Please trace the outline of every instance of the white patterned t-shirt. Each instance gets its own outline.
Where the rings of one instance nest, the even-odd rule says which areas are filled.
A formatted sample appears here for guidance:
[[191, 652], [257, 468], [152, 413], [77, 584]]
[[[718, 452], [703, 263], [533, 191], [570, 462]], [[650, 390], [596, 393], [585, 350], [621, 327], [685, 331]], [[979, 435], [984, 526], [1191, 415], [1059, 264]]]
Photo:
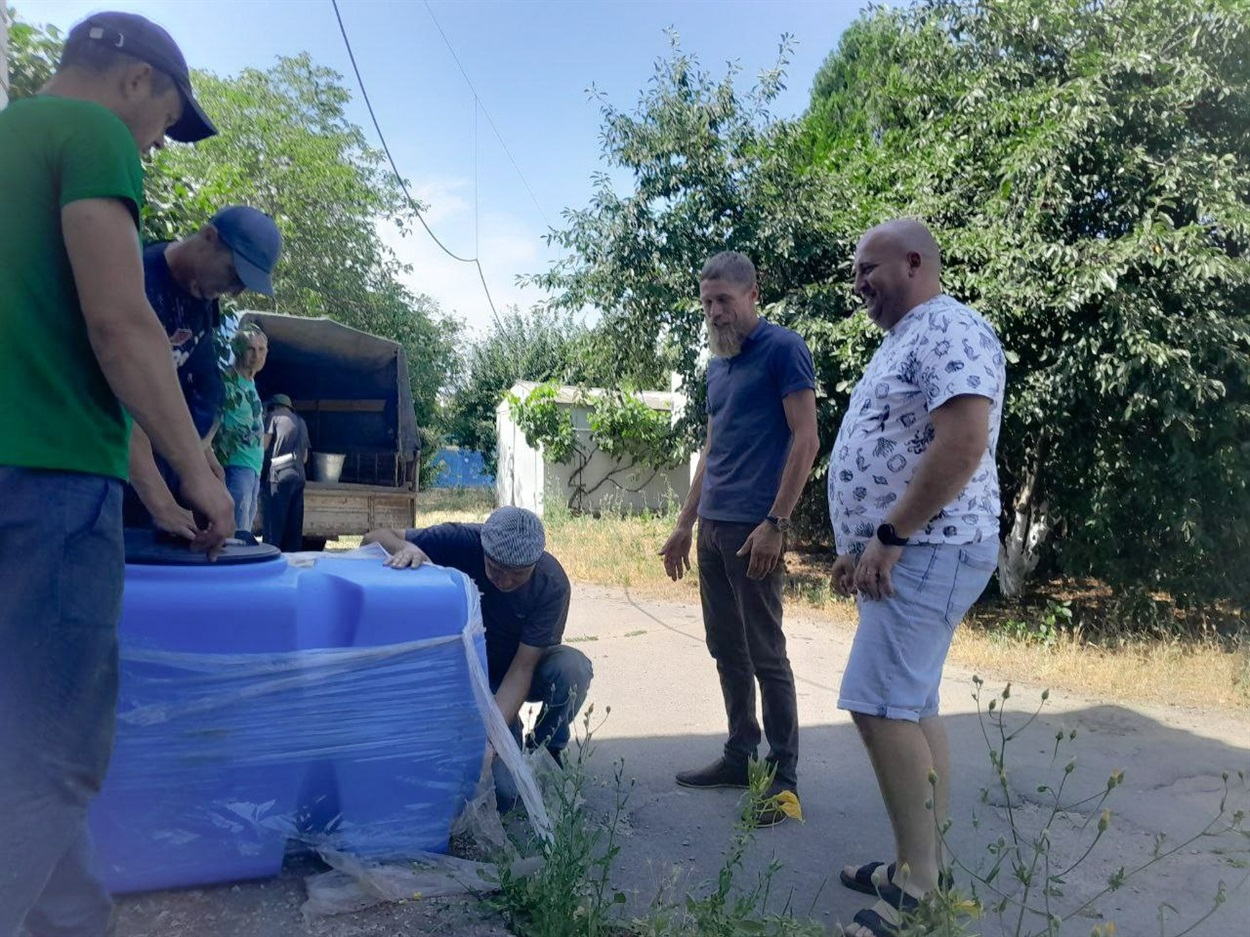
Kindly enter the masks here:
[[886, 335], [852, 394], [830, 457], [828, 480], [828, 502], [838, 553], [860, 555], [905, 489], [935, 434], [930, 412], [957, 395], [978, 395], [991, 400], [988, 447], [966, 487], [922, 529], [909, 536], [911, 542], [961, 544], [979, 542], [998, 535], [1000, 507], [999, 487], [995, 462], [1005, 385], [1004, 353], [993, 328], [975, 311], [944, 294], [911, 309]]

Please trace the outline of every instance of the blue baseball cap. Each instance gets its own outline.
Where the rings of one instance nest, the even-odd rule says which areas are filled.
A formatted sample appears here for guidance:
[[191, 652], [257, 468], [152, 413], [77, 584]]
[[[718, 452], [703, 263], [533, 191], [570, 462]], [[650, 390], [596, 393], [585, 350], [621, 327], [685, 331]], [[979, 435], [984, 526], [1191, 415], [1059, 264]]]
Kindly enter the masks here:
[[150, 20], [140, 15], [120, 12], [101, 12], [87, 17], [71, 29], [66, 41], [66, 49], [91, 42], [104, 44], [119, 52], [133, 57], [170, 76], [178, 89], [183, 103], [182, 117], [165, 133], [169, 138], [181, 142], [193, 143], [216, 134], [217, 130], [193, 95], [188, 67], [182, 52], [168, 32]]
[[272, 274], [280, 256], [282, 241], [281, 235], [273, 219], [262, 211], [246, 206], [230, 206], [219, 211], [209, 221], [217, 231], [222, 240], [233, 252], [236, 271], [240, 279], [247, 288], [267, 296], [273, 296]]

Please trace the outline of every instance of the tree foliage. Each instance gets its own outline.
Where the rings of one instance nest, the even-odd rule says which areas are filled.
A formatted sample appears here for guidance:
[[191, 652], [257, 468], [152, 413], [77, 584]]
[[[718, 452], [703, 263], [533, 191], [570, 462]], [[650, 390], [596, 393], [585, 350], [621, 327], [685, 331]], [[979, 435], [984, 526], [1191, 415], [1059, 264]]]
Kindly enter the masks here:
[[[590, 206], [570, 213], [554, 239], [569, 255], [540, 280], [571, 307], [599, 306], [623, 371], [647, 354], [669, 356], [689, 383], [702, 383], [697, 354], [703, 343], [694, 279], [705, 256], [722, 248], [741, 249], [757, 260], [766, 315], [803, 333], [813, 351], [822, 388], [822, 439], [831, 440], [847, 396], [878, 340], [849, 291], [854, 242], [867, 226], [898, 214], [919, 217], [931, 224], [944, 248], [947, 291], [980, 309], [999, 330], [1009, 354], [1009, 392], [1000, 458], [1010, 544], [1026, 551], [1053, 530], [1052, 569], [1099, 577], [1121, 590], [1163, 590], [1184, 601], [1250, 598], [1250, 400], [1246, 399], [1250, 366], [1250, 4], [1245, 0], [926, 0], [906, 9], [869, 9], [845, 34], [816, 79], [810, 111], [799, 121], [774, 119], [766, 109], [783, 79], [784, 58], [747, 93], [739, 94], [734, 71], [715, 79], [676, 46], [632, 112], [603, 104], [603, 160], [632, 176], [632, 191], [619, 195], [604, 173]], [[823, 515], [821, 486], [810, 485], [809, 513]]]
[[497, 458], [496, 408], [513, 385], [519, 381], [564, 384], [616, 383], [611, 374], [601, 363], [604, 357], [598, 347], [599, 337], [571, 313], [537, 308], [527, 312], [511, 309], [498, 319], [490, 329], [466, 350], [462, 374], [446, 407], [447, 434], [451, 441], [482, 453], [488, 470], [494, 472]]

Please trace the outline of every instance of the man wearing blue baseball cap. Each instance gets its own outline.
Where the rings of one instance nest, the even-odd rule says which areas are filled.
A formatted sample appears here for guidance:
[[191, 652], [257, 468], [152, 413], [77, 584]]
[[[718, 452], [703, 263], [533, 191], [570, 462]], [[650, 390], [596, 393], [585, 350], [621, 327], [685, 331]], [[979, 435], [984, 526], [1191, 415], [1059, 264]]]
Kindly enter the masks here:
[[216, 132], [192, 94], [186, 60], [166, 31], [140, 16], [101, 12], [71, 29], [55, 74], [36, 95], [12, 102], [0, 115], [0, 492], [0, 771], [0, 937], [23, 933], [96, 937], [110, 932], [111, 901], [91, 869], [86, 809], [102, 784], [112, 749], [118, 678], [117, 630], [124, 576], [121, 506], [132, 418], [180, 475], [185, 502], [200, 515], [192, 545], [212, 553], [233, 530], [232, 500], [207, 463], [172, 367], [168, 339], [145, 296], [139, 234], [143, 176], [140, 156], [170, 138], [192, 143]]
[[[282, 238], [271, 216], [247, 206], [230, 206], [218, 212], [193, 235], [174, 242], [158, 242], [145, 247], [143, 259], [147, 297], [166, 331], [181, 386], [211, 469], [223, 481], [227, 477], [211, 447], [212, 435], [220, 419], [225, 393], [213, 332], [220, 324], [219, 297], [237, 295], [246, 289], [268, 296], [273, 293], [272, 276], [281, 252]], [[145, 434], [137, 428], [132, 431], [129, 468], [131, 485], [125, 490], [124, 519], [126, 527], [150, 527], [190, 540], [194, 538], [194, 517], [179, 501], [177, 476], [168, 462], [155, 455]]]
[[[426, 561], [460, 570], [471, 578], [480, 590], [490, 683], [500, 712], [520, 741], [519, 709], [526, 700], [543, 704], [527, 744], [531, 747], [544, 746], [558, 763], [570, 739], [570, 725], [585, 699], [593, 673], [591, 661], [577, 649], [561, 643], [572, 593], [567, 575], [556, 558], [545, 550], [545, 534], [541, 520], [533, 512], [510, 505], [494, 510], [483, 524], [448, 523], [415, 530], [379, 529], [366, 534], [361, 543], [379, 542], [391, 555], [385, 564], [397, 568], [416, 568]], [[499, 803], [504, 808], [516, 797], [510, 777], [496, 770]]]

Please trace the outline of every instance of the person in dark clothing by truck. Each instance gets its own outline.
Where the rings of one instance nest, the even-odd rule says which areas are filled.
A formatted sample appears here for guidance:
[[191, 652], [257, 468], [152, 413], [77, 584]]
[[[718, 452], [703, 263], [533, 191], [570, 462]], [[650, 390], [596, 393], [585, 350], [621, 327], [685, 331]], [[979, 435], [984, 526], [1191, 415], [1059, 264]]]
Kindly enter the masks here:
[[268, 473], [261, 492], [263, 538], [266, 543], [276, 545], [284, 552], [293, 552], [302, 549], [302, 538], [307, 461], [310, 447], [308, 430], [304, 420], [294, 411], [290, 397], [284, 394], [275, 394], [270, 401], [271, 408], [264, 431], [271, 441], [266, 458]]

